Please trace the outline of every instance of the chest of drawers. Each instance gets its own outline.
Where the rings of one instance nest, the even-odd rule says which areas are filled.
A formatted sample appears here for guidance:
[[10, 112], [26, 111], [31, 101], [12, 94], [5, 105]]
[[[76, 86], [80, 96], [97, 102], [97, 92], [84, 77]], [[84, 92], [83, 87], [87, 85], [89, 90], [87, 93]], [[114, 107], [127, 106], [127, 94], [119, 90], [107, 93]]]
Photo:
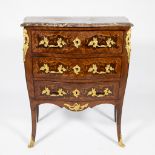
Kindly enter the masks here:
[[123, 101], [125, 90], [128, 73], [128, 70], [130, 58], [130, 30], [132, 25], [125, 17], [72, 17], [26, 17], [22, 25], [24, 28], [24, 42], [23, 53], [27, 86], [29, 95], [32, 119], [32, 131], [31, 140], [29, 146], [30, 147], [34, 146], [36, 133], [36, 126], [39, 114], [39, 104], [49, 103], [54, 104], [60, 107], [64, 107], [69, 110], [77, 112], [77, 111], [81, 111], [87, 108], [91, 108], [97, 105], [106, 103], [114, 105], [114, 115], [117, 126], [118, 143], [120, 146], [124, 146], [121, 135], [121, 117]]

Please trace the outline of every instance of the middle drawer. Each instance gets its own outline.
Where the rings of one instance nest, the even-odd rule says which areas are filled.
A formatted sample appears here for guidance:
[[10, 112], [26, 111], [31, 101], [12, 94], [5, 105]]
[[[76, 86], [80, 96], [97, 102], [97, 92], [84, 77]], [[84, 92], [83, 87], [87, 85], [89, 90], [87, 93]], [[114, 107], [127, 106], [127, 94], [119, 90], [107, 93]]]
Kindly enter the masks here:
[[113, 57], [105, 58], [99, 58], [79, 59], [59, 58], [43, 57], [39, 58], [35, 57], [33, 59], [33, 76], [36, 78], [47, 78], [56, 80], [59, 79], [59, 82], [62, 78], [63, 80], [74, 79], [74, 80], [83, 79], [81, 80], [89, 79], [93, 80], [98, 79], [103, 79], [107, 80], [114, 79], [119, 79], [121, 75], [121, 58], [119, 57], [111, 58]]

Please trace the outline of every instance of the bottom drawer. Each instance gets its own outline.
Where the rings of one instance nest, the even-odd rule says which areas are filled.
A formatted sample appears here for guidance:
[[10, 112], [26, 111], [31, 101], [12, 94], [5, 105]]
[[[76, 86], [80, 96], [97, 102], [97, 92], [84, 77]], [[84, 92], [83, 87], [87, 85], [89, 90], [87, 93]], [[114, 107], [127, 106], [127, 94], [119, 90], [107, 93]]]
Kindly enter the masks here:
[[120, 82], [107, 82], [89, 83], [81, 83], [83, 82], [71, 83], [67, 82], [63, 83], [48, 81], [34, 81], [35, 93], [35, 97], [38, 99], [46, 99], [56, 101], [56, 100], [63, 101], [82, 101], [101, 100], [105, 100], [118, 99], [119, 83]]

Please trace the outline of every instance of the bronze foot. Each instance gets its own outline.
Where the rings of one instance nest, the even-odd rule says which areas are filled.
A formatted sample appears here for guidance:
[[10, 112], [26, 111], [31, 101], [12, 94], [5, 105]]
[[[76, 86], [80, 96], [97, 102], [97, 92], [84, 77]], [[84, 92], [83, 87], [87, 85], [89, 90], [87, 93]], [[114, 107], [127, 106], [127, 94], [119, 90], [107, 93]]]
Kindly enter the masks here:
[[125, 145], [122, 140], [122, 139], [121, 137], [118, 143], [119, 146], [123, 148], [124, 146], [125, 148]]
[[33, 139], [32, 137], [28, 145], [28, 148], [32, 148], [35, 144], [35, 141]]

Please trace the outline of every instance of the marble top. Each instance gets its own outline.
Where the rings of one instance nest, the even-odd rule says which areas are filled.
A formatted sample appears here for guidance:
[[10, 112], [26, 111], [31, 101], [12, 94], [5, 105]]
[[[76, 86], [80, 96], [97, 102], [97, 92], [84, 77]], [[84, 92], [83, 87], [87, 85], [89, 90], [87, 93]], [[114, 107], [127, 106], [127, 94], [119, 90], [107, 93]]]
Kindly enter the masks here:
[[126, 17], [26, 17], [25, 16], [24, 21], [21, 25], [22, 26], [45, 26], [62, 27], [95, 27], [112, 26], [132, 26], [132, 25]]

